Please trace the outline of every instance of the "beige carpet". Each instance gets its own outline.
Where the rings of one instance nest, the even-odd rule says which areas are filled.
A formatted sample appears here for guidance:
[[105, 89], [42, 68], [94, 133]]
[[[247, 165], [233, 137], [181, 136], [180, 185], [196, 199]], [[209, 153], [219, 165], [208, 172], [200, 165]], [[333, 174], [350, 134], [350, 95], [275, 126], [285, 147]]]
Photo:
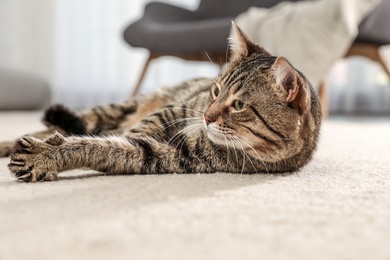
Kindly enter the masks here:
[[[258, 174], [250, 175], [217, 174], [134, 176], [106, 176], [86, 171], [67, 173], [59, 181], [33, 184], [17, 183], [7, 171], [7, 159], [0, 159], [0, 260], [17, 259], [165, 259], [390, 259], [390, 118], [386, 120], [329, 120], [324, 123], [320, 146], [313, 161], [301, 171], [295, 174], [277, 175]], [[39, 129], [38, 114], [0, 113], [0, 139], [4, 140], [15, 137], [25, 132]]]

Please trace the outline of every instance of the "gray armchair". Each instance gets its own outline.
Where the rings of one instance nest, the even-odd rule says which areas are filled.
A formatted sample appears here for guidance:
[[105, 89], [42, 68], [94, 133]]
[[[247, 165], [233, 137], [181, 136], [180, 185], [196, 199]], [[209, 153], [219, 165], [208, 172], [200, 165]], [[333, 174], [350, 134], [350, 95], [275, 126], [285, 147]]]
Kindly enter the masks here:
[[227, 39], [229, 34], [231, 22], [236, 16], [245, 11], [251, 6], [264, 7], [268, 8], [278, 3], [278, 1], [272, 0], [201, 0], [197, 9], [192, 11], [168, 4], [160, 2], [153, 2], [146, 5], [143, 17], [139, 20], [129, 25], [125, 30], [123, 34], [125, 41], [133, 47], [142, 47], [148, 49], [150, 53], [149, 57], [145, 64], [140, 77], [133, 91], [133, 97], [138, 93], [149, 64], [152, 60], [162, 56], [168, 55], [178, 57], [185, 60], [206, 61], [210, 59], [218, 63], [225, 63], [227, 59]]
[[345, 56], [358, 55], [362, 55], [367, 57], [379, 63], [385, 71], [390, 78], [390, 72], [389, 68], [383, 58], [379, 52], [379, 47], [390, 44], [390, 32], [389, 28], [390, 24], [390, 0], [382, 0], [378, 7], [369, 14], [362, 22], [359, 26], [359, 33], [354, 43], [351, 48]]
[[[164, 3], [150, 3], [146, 5], [143, 17], [126, 28], [123, 35], [126, 42], [133, 47], [143, 47], [151, 52], [133, 92], [133, 96], [138, 93], [150, 61], [156, 58], [166, 55], [175, 56], [187, 60], [207, 61], [209, 58], [219, 63], [227, 62], [227, 40], [229, 33], [231, 20], [252, 6], [269, 8], [283, 1], [280, 0], [201, 0], [199, 6], [195, 11], [191, 11]], [[381, 4], [362, 22], [359, 28], [359, 34], [346, 56], [357, 55], [362, 55], [379, 62], [390, 77], [390, 72], [379, 52], [379, 47], [386, 44], [390, 44], [390, 32], [387, 28], [390, 23], [390, 0], [383, 0]], [[326, 98], [325, 89], [319, 94]]]

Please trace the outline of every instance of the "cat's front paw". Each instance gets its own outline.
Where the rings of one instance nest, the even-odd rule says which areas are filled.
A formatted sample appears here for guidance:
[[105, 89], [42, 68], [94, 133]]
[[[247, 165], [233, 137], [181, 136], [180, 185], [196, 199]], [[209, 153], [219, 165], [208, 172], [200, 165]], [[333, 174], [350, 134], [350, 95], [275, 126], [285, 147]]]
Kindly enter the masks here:
[[53, 153], [53, 147], [62, 144], [63, 138], [60, 134], [55, 134], [54, 136], [45, 141], [42, 141], [33, 137], [26, 136], [18, 140], [11, 155], [11, 159], [8, 166], [11, 171], [19, 180], [27, 182], [46, 181], [52, 181], [57, 179], [57, 167], [54, 160], [50, 158]]

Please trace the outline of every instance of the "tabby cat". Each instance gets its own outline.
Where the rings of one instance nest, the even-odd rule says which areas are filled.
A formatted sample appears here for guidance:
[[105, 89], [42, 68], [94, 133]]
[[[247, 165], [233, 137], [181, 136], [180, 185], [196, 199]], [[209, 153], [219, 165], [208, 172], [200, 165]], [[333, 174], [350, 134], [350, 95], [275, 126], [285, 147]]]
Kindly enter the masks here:
[[[60, 106], [54, 106], [45, 112], [44, 122], [49, 126], [48, 132], [23, 137], [17, 141], [11, 153], [9, 169], [19, 180], [30, 182], [56, 180], [59, 172], [80, 168], [87, 168], [110, 174], [200, 173], [228, 172], [235, 173], [260, 173], [289, 172], [298, 170], [310, 160], [316, 147], [321, 121], [321, 111], [318, 99], [310, 84], [300, 72], [293, 68], [285, 58], [272, 56], [261, 47], [254, 43], [233, 23], [230, 40], [231, 50], [231, 63], [214, 79], [199, 79], [188, 81], [174, 88], [161, 89], [149, 95], [138, 97], [124, 103], [98, 107], [76, 114]], [[42, 138], [51, 132], [50, 138]]]

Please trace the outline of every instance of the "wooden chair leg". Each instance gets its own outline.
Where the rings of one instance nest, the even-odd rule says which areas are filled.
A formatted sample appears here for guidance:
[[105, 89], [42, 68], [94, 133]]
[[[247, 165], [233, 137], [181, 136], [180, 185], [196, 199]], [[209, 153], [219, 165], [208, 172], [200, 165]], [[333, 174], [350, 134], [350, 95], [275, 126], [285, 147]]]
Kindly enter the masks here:
[[329, 114], [328, 99], [328, 92], [327, 79], [325, 78], [321, 81], [319, 89], [319, 97], [321, 105], [322, 111], [322, 118], [324, 119], [328, 118]]
[[357, 55], [366, 57], [374, 61], [378, 62], [389, 77], [390, 79], [390, 69], [385, 60], [383, 56], [380, 52], [380, 47], [379, 45], [367, 44], [353, 44], [346, 54], [346, 57]]
[[136, 85], [132, 93], [131, 97], [135, 97], [138, 94], [142, 84], [144, 78], [148, 67], [152, 59], [153, 59], [156, 57], [152, 54], [150, 54], [144, 66], [140, 76]]
[[383, 56], [380, 52], [380, 48], [378, 47], [376, 50], [376, 59], [375, 59], [381, 66], [386, 73], [389, 78], [390, 78], [390, 69], [385, 60]]

